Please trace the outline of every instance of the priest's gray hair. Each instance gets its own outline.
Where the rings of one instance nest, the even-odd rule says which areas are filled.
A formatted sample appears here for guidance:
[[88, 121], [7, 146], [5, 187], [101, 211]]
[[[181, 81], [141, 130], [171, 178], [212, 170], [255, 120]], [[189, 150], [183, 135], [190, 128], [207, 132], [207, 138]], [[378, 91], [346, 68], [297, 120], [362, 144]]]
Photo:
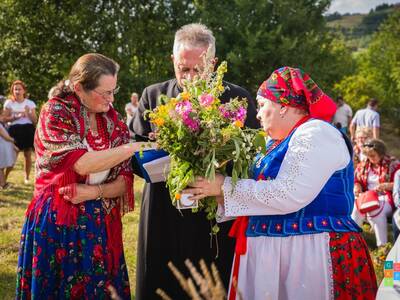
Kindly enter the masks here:
[[193, 23], [182, 26], [175, 34], [173, 49], [173, 54], [176, 58], [181, 48], [187, 49], [201, 47], [208, 47], [208, 56], [214, 58], [216, 50], [215, 45], [215, 38], [211, 30], [204, 25], [199, 23]]

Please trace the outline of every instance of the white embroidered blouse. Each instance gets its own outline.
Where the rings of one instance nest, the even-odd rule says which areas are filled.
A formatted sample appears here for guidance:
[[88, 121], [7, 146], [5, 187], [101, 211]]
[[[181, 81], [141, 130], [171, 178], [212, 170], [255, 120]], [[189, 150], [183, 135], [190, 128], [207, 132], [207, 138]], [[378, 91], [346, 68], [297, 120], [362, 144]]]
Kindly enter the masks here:
[[295, 212], [308, 205], [317, 196], [333, 173], [346, 167], [351, 158], [345, 142], [340, 132], [328, 123], [318, 120], [311, 120], [298, 127], [288, 144], [288, 149], [276, 178], [271, 180], [240, 179], [233, 190], [232, 177], [226, 177], [223, 185], [224, 197], [224, 207], [219, 206], [217, 220], [221, 222], [226, 220], [230, 217], [243, 216], [270, 215], [281, 215]]

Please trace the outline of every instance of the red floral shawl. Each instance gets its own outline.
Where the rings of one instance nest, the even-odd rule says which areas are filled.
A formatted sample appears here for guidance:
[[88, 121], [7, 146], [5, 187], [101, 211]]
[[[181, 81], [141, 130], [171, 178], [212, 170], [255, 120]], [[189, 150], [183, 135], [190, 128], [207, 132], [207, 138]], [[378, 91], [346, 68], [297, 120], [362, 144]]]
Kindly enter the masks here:
[[[72, 167], [77, 160], [88, 151], [83, 141], [89, 130], [89, 115], [87, 109], [82, 105], [75, 94], [69, 94], [64, 99], [56, 97], [49, 100], [42, 108], [35, 135], [36, 169], [36, 178], [34, 196], [28, 209], [27, 214], [34, 210], [39, 213], [43, 203], [49, 196], [53, 199], [51, 206], [52, 210], [57, 211], [56, 225], [72, 225], [76, 224], [79, 209], [79, 205], [74, 205], [60, 197], [57, 188], [75, 183], [85, 183], [86, 179], [75, 172]], [[102, 204], [107, 214], [115, 214], [114, 206], [122, 214], [133, 209], [133, 174], [128, 160], [111, 169], [106, 182], [114, 181], [119, 175], [123, 175], [126, 182], [126, 193], [118, 198], [104, 199]], [[129, 135], [126, 125], [118, 113], [111, 106], [108, 112], [102, 114], [110, 140], [111, 148], [116, 147], [129, 142]]]
[[[400, 162], [397, 160], [388, 156], [384, 156], [380, 162], [379, 173], [379, 183], [393, 182], [395, 173], [400, 167]], [[365, 159], [367, 160], [359, 162], [356, 168], [355, 173], [355, 183], [360, 184], [363, 192], [367, 191], [367, 185], [368, 175], [372, 168], [369, 159]], [[394, 207], [393, 199], [391, 191], [386, 191], [390, 204]]]

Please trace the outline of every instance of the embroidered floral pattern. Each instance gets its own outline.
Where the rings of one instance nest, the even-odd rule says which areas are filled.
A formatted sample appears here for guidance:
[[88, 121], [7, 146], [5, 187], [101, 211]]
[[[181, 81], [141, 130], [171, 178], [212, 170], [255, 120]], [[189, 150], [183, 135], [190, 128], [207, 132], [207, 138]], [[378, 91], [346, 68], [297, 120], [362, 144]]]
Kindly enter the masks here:
[[113, 268], [112, 250], [108, 246], [106, 242], [108, 238], [104, 211], [99, 201], [89, 201], [79, 207], [78, 225], [70, 227], [55, 225], [56, 213], [50, 213], [49, 209], [52, 198], [48, 198], [40, 215], [29, 215], [21, 236], [20, 249], [17, 273], [17, 284], [16, 299], [106, 299], [110, 297], [107, 287], [112, 285], [122, 299], [130, 299], [129, 283], [127, 270], [123, 253], [120, 257], [116, 268]]
[[333, 271], [334, 291], [335, 299], [374, 299], [377, 291], [377, 286], [376, 279], [371, 259], [370, 258], [367, 246], [360, 233], [349, 232], [347, 233], [340, 233], [334, 232], [330, 234], [330, 251], [332, 262]]

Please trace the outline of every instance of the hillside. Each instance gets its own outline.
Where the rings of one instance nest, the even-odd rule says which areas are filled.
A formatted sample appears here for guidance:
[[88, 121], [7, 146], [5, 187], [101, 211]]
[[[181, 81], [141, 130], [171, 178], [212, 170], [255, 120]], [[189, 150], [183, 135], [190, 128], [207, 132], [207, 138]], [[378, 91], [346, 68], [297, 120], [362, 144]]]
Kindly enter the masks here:
[[372, 34], [376, 32], [381, 24], [382, 24], [393, 11], [400, 9], [400, 1], [399, 3], [390, 5], [384, 4], [378, 6], [367, 14], [346, 14], [342, 15], [338, 13], [331, 14], [326, 16], [327, 25], [333, 33], [335, 33], [344, 36], [347, 44], [353, 51], [357, 51], [367, 46], [371, 38]]

